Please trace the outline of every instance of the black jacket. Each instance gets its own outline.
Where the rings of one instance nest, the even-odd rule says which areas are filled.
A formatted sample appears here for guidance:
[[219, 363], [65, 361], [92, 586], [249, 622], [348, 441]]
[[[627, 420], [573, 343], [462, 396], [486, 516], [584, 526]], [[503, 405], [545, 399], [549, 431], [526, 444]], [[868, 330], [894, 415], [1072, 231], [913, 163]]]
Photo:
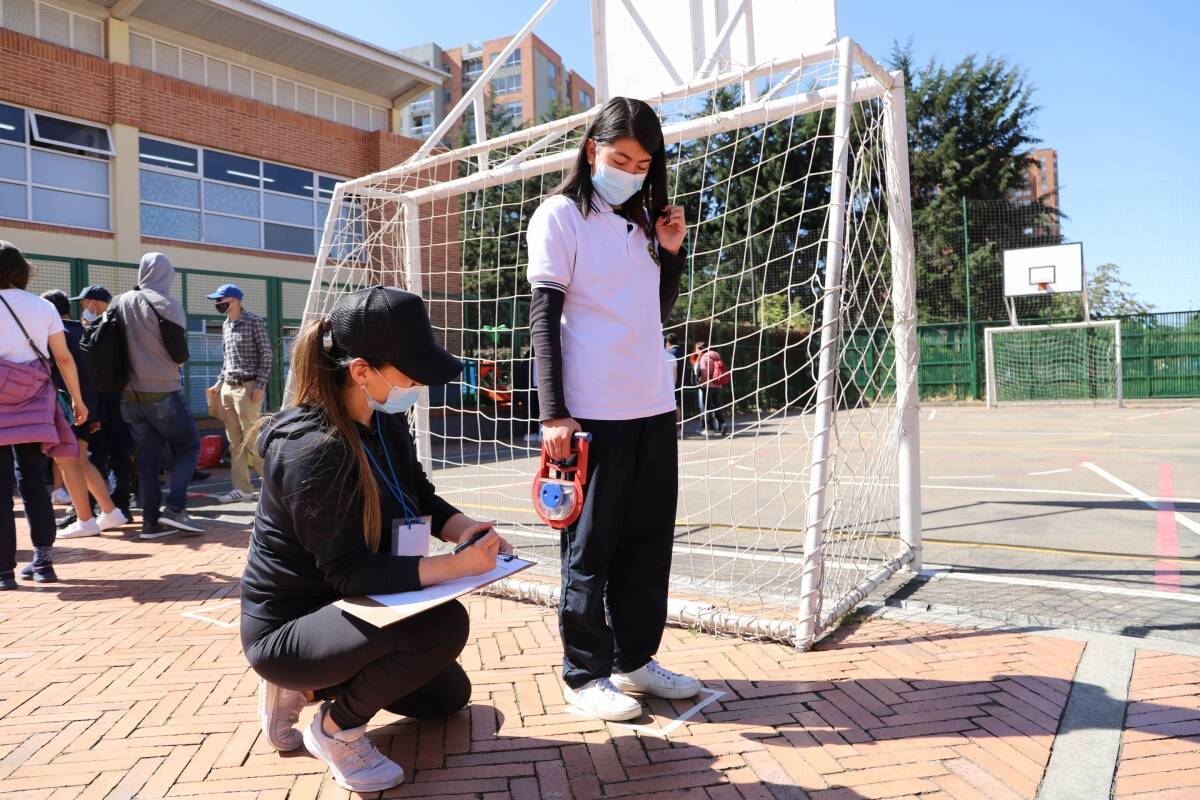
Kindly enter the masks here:
[[[264, 460], [262, 487], [241, 586], [242, 614], [280, 624], [301, 617], [343, 597], [419, 590], [418, 557], [389, 556], [392, 520], [404, 516], [400, 504], [380, 482], [382, 528], [379, 552], [371, 552], [364, 541], [360, 494], [353, 458], [331, 433], [320, 409], [295, 406], [278, 413], [260, 437], [257, 447]], [[386, 464], [381, 447], [385, 441], [400, 484], [420, 515], [432, 515], [435, 536], [458, 510], [439, 497], [422, 469], [404, 415], [376, 414], [377, 430], [358, 429], [379, 464]]]

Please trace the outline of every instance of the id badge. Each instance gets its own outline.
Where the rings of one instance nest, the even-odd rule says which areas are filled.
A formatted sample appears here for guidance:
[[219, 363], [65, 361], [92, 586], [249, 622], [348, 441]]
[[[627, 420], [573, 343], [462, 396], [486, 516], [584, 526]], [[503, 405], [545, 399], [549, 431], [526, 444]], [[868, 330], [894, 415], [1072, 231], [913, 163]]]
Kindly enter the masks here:
[[398, 518], [393, 520], [392, 527], [392, 556], [428, 556], [432, 521], [430, 516], [416, 518]]

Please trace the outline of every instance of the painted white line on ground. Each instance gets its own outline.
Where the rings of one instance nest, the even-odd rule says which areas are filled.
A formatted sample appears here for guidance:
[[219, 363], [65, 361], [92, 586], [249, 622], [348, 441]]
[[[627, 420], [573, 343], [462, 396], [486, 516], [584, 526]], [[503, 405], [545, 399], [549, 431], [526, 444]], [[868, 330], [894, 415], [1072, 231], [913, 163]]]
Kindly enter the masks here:
[[1144, 598], [1167, 601], [1200, 604], [1200, 594], [1187, 594], [1097, 585], [1075, 582], [1059, 581], [1014, 577], [1001, 575], [960, 572], [949, 566], [930, 565], [921, 571], [921, 575], [934, 579], [952, 579], [978, 582], [1087, 592], [1100, 594]]
[[1165, 411], [1156, 411], [1125, 418], [1129, 420], [1134, 420], [1148, 418], [1158, 416], [1166, 416], [1172, 414], [1194, 410], [1193, 407], [1186, 407]]
[[1070, 468], [1062, 468], [1058, 469], [1030, 472], [1026, 473], [1031, 476], [1039, 476], [1055, 474], [1068, 473], [1072, 471]]
[[183, 612], [182, 616], [198, 620], [221, 627], [228, 628], [236, 627], [240, 622], [236, 621], [228, 622], [206, 616], [208, 613], [240, 604], [240, 600], [232, 600], [209, 606], [203, 606], [199, 608]]
[[[1170, 498], [1158, 498], [1150, 496], [1135, 487], [1116, 477], [1094, 463], [1082, 461], [1081, 465], [1126, 492], [1129, 497], [1136, 499], [1154, 510], [1160, 510], [1160, 505], [1179, 501], [1174, 501]], [[1178, 512], [1174, 512], [1176, 522], [1200, 536], [1200, 524]]]
[[996, 475], [984, 474], [978, 475], [953, 475], [929, 476], [930, 479], [938, 480], [951, 479], [987, 479], [994, 478]]
[[[606, 723], [610, 726], [616, 727], [659, 738], [665, 739], [685, 722], [704, 708], [726, 694], [725, 691], [703, 688], [702, 691], [706, 696], [666, 725], [662, 729], [644, 725], [621, 723]], [[572, 705], [568, 704], [565, 708], [572, 713], [594, 719], [593, 716]]]
[[931, 410], [927, 419], [931, 422], [935, 417], [937, 413], [937, 409], [932, 409], [934, 410]]

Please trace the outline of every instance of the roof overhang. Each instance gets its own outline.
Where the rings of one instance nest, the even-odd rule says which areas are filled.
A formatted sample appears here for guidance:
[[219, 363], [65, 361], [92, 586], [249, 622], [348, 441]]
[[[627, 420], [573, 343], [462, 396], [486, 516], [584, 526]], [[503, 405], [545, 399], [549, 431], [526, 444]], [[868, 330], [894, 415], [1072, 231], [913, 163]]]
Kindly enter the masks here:
[[382, 47], [363, 41], [257, 0], [92, 0], [107, 9], [110, 15], [122, 20], [139, 19], [340, 84], [395, 101], [399, 105], [442, 84], [447, 74]]

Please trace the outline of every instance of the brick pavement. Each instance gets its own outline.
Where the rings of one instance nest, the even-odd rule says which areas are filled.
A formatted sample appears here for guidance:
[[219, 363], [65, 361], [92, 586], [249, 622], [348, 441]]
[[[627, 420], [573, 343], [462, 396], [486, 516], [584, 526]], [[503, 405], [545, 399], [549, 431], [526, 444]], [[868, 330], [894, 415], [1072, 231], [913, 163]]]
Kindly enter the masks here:
[[[374, 721], [370, 735], [408, 771], [408, 782], [385, 796], [457, 798], [815, 798], [1031, 798], [1036, 795], [1084, 643], [1011, 630], [982, 630], [905, 619], [867, 618], [842, 627], [812, 652], [668, 629], [661, 657], [668, 666], [694, 673], [721, 696], [679, 724], [693, 702], [653, 701], [639, 728], [586, 720], [564, 707], [556, 676], [560, 657], [553, 613], [534, 605], [477, 595], [468, 602], [474, 630], [462, 659], [476, 685], [470, 708], [442, 722], [419, 723], [383, 714]], [[311, 756], [275, 754], [262, 739], [255, 719], [256, 679], [243, 660], [236, 632], [236, 593], [247, 538], [245, 528], [215, 525], [208, 534], [143, 543], [129, 531], [63, 543], [58, 550], [59, 585], [0, 594], [0, 798], [346, 798]], [[1131, 796], [1149, 786], [1185, 787], [1196, 775], [1200, 660], [1146, 651], [1139, 655], [1118, 791]]]

